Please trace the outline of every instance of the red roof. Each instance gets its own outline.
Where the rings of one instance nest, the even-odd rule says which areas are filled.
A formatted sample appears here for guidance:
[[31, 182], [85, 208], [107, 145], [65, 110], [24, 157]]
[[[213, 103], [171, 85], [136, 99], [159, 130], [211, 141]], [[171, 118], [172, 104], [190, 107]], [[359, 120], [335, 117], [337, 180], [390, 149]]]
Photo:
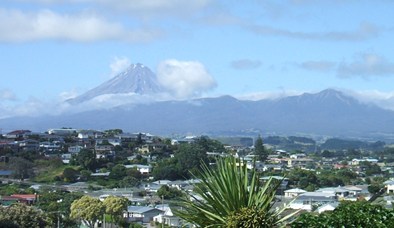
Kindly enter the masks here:
[[11, 197], [15, 197], [19, 199], [28, 200], [36, 200], [36, 197], [38, 197], [38, 195], [32, 194], [14, 194], [12, 195], [11, 196]]

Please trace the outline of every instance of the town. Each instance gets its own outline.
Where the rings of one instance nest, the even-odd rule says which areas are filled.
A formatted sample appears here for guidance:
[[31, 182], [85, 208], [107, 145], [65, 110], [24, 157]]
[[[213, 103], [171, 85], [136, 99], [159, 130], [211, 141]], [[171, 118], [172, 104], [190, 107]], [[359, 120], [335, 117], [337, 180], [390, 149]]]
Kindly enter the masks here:
[[[381, 141], [368, 142], [333, 138], [322, 139], [318, 142], [313, 139], [305, 137], [255, 136], [229, 137], [185, 136], [162, 137], [146, 133], [126, 133], [122, 129], [96, 130], [82, 130], [71, 128], [60, 128], [38, 133], [27, 130], [15, 130], [2, 134], [0, 138], [0, 200], [4, 213], [0, 217], [0, 224], [5, 226], [9, 222], [6, 214], [12, 211], [4, 209], [17, 205], [24, 208], [29, 215], [24, 218], [31, 226], [56, 225], [60, 227], [76, 227], [82, 225], [92, 227], [190, 227], [194, 225], [178, 216], [174, 211], [181, 210], [178, 202], [185, 198], [201, 200], [195, 191], [195, 187], [203, 183], [198, 173], [204, 163], [207, 167], [215, 168], [217, 159], [230, 157], [236, 159], [238, 165], [254, 171], [259, 175], [259, 185], [272, 181], [278, 183], [272, 208], [282, 208], [286, 214], [293, 214], [291, 220], [296, 228], [307, 215], [316, 214], [332, 211], [344, 202], [366, 202], [391, 210], [394, 199], [394, 147]], [[16, 219], [10, 215], [9, 220]]]

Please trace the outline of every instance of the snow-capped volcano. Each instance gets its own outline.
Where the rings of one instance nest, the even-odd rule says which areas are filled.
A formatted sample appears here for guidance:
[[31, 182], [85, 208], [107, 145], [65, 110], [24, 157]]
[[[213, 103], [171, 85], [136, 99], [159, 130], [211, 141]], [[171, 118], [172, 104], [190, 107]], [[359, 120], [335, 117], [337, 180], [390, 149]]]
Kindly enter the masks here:
[[124, 71], [120, 73], [111, 79], [98, 86], [75, 98], [67, 100], [72, 104], [76, 104], [84, 102], [92, 99], [98, 96], [109, 94], [122, 94], [133, 93], [142, 95], [158, 93], [164, 91], [160, 85], [157, 80], [156, 75], [147, 67], [139, 63], [135, 64], [132, 64]]

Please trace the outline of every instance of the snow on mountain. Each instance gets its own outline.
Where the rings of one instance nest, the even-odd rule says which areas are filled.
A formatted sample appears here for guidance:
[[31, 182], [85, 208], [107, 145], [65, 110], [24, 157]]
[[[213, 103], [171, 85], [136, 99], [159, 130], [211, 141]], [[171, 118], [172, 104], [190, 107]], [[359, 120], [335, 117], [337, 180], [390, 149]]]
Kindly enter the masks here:
[[111, 79], [79, 96], [75, 98], [67, 100], [71, 104], [78, 104], [92, 99], [99, 96], [109, 94], [126, 94], [133, 93], [141, 95], [145, 95], [159, 93], [164, 90], [158, 82], [155, 74], [147, 67], [139, 63], [135, 64], [131, 64], [125, 71], [120, 73]]

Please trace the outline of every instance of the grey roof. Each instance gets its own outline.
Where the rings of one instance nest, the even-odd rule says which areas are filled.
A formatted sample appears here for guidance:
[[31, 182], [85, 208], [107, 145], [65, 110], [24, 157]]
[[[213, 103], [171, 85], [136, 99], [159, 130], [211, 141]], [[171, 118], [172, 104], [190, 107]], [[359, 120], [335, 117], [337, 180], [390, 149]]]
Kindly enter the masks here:
[[307, 192], [300, 195], [296, 198], [296, 201], [310, 201], [327, 202], [336, 201], [336, 199], [335, 194], [319, 192]]
[[137, 213], [141, 214], [146, 213], [153, 210], [157, 210], [159, 213], [164, 211], [161, 210], [156, 208], [144, 206], [128, 206], [127, 209], [128, 212]]
[[0, 170], [0, 176], [7, 176], [11, 175], [13, 171], [9, 170]]

